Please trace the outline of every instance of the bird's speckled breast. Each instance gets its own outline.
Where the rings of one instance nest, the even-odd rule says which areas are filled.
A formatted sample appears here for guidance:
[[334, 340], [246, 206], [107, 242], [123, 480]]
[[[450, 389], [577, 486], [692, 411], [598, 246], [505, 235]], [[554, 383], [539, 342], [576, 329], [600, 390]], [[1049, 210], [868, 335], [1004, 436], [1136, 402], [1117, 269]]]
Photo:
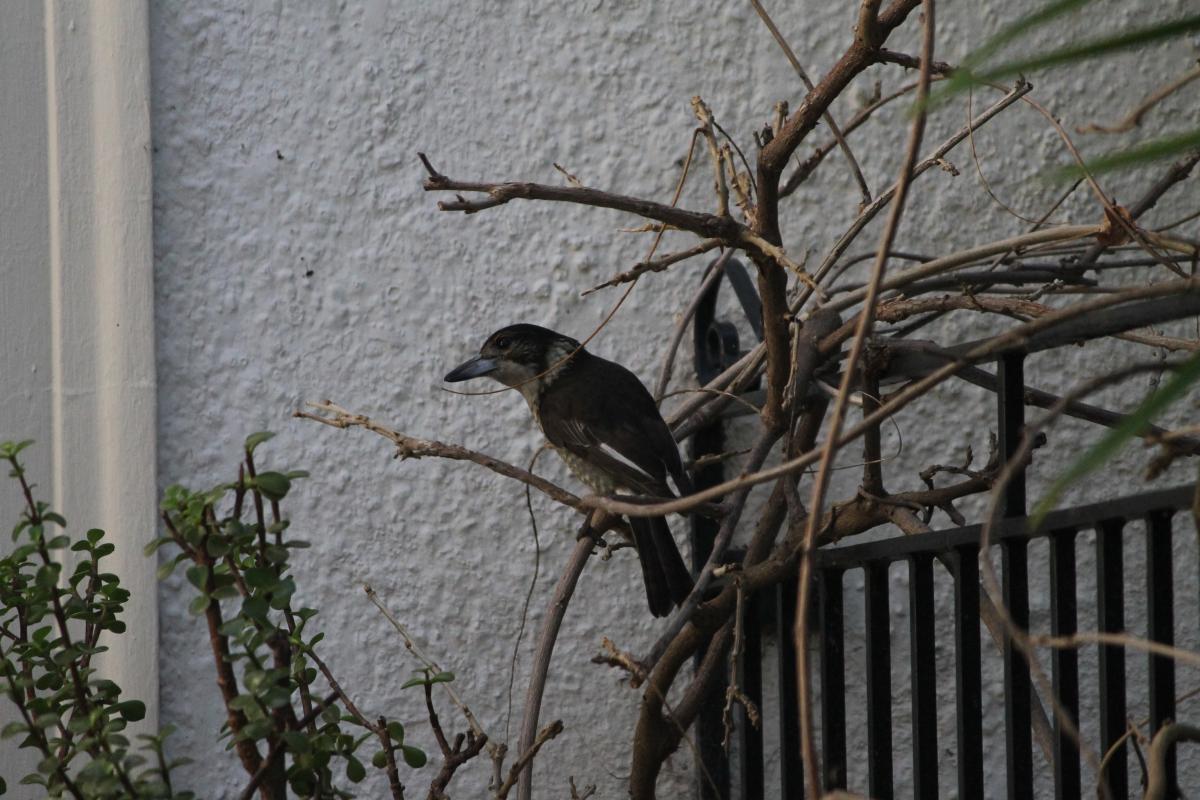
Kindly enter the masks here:
[[608, 474], [592, 465], [565, 448], [554, 447], [555, 450], [574, 475], [597, 494], [602, 495], [612, 494], [618, 488]]
[[[555, 451], [575, 476], [596, 494], [605, 495], [614, 493], [618, 488], [609, 475], [567, 449], [551, 445]], [[534, 399], [526, 396], [532, 415], [540, 430], [544, 432], [537, 404]]]

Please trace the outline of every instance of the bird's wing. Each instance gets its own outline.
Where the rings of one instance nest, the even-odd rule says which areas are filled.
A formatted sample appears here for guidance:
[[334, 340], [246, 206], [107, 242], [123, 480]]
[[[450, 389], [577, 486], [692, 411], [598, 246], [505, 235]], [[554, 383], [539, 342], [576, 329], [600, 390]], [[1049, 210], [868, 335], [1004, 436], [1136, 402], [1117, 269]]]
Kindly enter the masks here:
[[549, 388], [541, 399], [539, 414], [544, 432], [553, 445], [565, 448], [609, 473], [623, 486], [637, 492], [662, 495], [670, 492], [664, 480], [669, 472], [673, 477], [683, 473], [676, 443], [647, 390], [631, 372], [612, 362], [604, 362], [600, 385], [588, 385], [595, 382], [595, 370], [584, 371], [581, 379], [578, 374], [564, 375]]

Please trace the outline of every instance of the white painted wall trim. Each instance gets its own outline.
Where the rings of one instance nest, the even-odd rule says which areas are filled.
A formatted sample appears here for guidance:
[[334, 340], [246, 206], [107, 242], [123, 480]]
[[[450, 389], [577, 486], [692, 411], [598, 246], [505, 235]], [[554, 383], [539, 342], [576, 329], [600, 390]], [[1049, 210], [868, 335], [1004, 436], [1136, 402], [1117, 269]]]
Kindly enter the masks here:
[[[141, 553], [156, 529], [156, 397], [154, 345], [148, 11], [146, 2], [43, 1], [0, 4], [0, 50], [17, 54], [0, 76], [5, 132], [15, 132], [24, 145], [0, 162], [0, 191], [15, 204], [28, 197], [28, 223], [4, 226], [4, 247], [21, 255], [0, 262], [6, 306], [17, 313], [0, 315], [0, 339], [25, 345], [5, 357], [5, 394], [14, 407], [0, 412], [0, 438], [37, 438], [36, 472], [41, 494], [62, 511], [76, 537], [89, 527], [103, 527], [117, 547], [109, 565], [133, 595], [124, 616], [129, 632], [104, 642], [111, 650], [99, 664], [105, 673], [148, 704], [145, 728], [158, 726], [156, 564]], [[0, 753], [0, 761], [9, 775], [11, 753]], [[16, 511], [2, 494], [6, 516]]]
[[144, 2], [97, 3], [46, 1], [46, 35], [51, 289], [55, 500], [77, 524], [103, 527], [117, 545], [114, 568], [133, 597], [126, 610], [127, 633], [109, 643], [110, 652], [102, 665], [118, 683], [147, 702], [149, 724], [157, 723], [157, 617], [155, 563], [142, 555], [142, 546], [153, 537], [157, 525], [153, 287], [148, 7]]

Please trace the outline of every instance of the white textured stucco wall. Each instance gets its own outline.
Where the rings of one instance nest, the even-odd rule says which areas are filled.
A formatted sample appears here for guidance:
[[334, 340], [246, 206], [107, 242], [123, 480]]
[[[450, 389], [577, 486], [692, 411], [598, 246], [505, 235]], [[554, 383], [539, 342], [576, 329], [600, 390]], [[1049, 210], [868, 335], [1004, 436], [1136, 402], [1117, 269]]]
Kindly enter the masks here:
[[[522, 400], [510, 395], [464, 398], [440, 391], [440, 376], [499, 325], [526, 320], [584, 336], [607, 312], [616, 295], [578, 293], [640, 259], [646, 238], [617, 231], [636, 222], [610, 211], [518, 203], [470, 217], [441, 214], [420, 187], [419, 149], [454, 178], [558, 180], [556, 161], [591, 185], [668, 201], [693, 126], [688, 100], [699, 93], [745, 149], [779, 98], [799, 102], [796, 79], [747, 4], [595, 2], [556, 6], [527, 2], [276, 2], [158, 3], [151, 12], [160, 481], [199, 484], [232, 477], [242, 437], [265, 427], [281, 434], [262, 451], [270, 463], [313, 471], [288, 504], [296, 532], [316, 543], [296, 564], [304, 602], [320, 607], [328, 662], [364, 708], [412, 719], [411, 739], [433, 748], [416, 695], [397, 688], [415, 665], [359, 588], [369, 582], [449, 670], [489, 731], [504, 734], [510, 652], [531, 567], [532, 547], [521, 487], [468, 464], [393, 461], [383, 440], [292, 420], [288, 414], [308, 399], [329, 398], [416, 435], [455, 440], [514, 462], [526, 461], [539, 443]], [[646, 617], [636, 567], [626, 553], [585, 573], [557, 650], [543, 718], [563, 717], [567, 729], [538, 764], [539, 797], [564, 797], [567, 775], [600, 786], [599, 797], [621, 797], [638, 694], [622, 685], [616, 673], [588, 662], [603, 634], [641, 653], [660, 628]], [[183, 781], [210, 796], [228, 795], [243, 782], [239, 767], [213, 739], [222, 721], [200, 621], [185, 612], [187, 594], [177, 578], [161, 587], [161, 717], [182, 727], [173, 747], [195, 759]], [[963, 174], [929, 173], [910, 203], [897, 248], [935, 253], [1020, 232], [1026, 225], [995, 208], [980, 189], [965, 148], [949, 157]], [[1036, 97], [1071, 124], [1115, 118], [1196, 56], [1194, 43], [1178, 42], [1092, 67], [1035, 77]], [[993, 187], [1012, 207], [1036, 218], [1060, 190], [1039, 177], [1066, 159], [1055, 135], [1036, 114], [1020, 108], [979, 134], [979, 150]], [[658, 370], [655, 348], [697, 281], [698, 263], [645, 279], [592, 349], [626, 363], [647, 380]], [[982, 454], [993, 421], [985, 396], [954, 384], [942, 391], [947, 417], [914, 410], [900, 417], [906, 449], [889, 489], [916, 488], [918, 467], [953, 460], [968, 441]], [[786, 244], [792, 252], [821, 254], [855, 215], [858, 198], [836, 153], [785, 212]], [[823, 74], [848, 42], [856, 3], [777, 4], [776, 19], [813, 77]], [[952, 4], [939, 9], [939, 57], [953, 61], [1033, 3]], [[873, 188], [892, 182], [902, 147], [905, 113], [898, 105], [851, 138]], [[534, 629], [572, 540], [573, 518], [536, 495], [543, 566], [529, 622]], [[1188, 1], [1111, 3], [1038, 38], [1042, 44], [1129, 25], [1149, 12], [1182, 15]], [[1042, 356], [1030, 371], [1052, 390], [1088, 374], [1097, 350]], [[687, 793], [693, 762], [685, 747], [667, 765], [662, 796]], [[1146, 123], [1152, 128], [1178, 114], [1196, 122], [1195, 91], [1168, 100]], [[890, 65], [871, 69], [856, 85], [860, 99], [878, 79], [891, 89], [913, 77]], [[938, 113], [931, 124], [926, 151], [964, 118], [961, 102]], [[1196, 205], [1194, 180], [1153, 212], [1160, 221]], [[1099, 216], [1091, 199], [1080, 190], [1057, 216], [1088, 223]], [[1148, 178], [1134, 174], [1105, 181], [1120, 201], [1129, 201]], [[709, 209], [707, 164], [703, 164], [683, 204]], [[479, 796], [483, 763], [457, 778], [457, 796]], [[918, 26], [911, 21], [888, 45], [914, 52]], [[968, 338], [973, 332], [950, 317], [930, 336]], [[907, 631], [899, 615], [894, 633], [897, 663], [906, 650]], [[1125, 490], [1142, 456], [1112, 471]], [[897, 781], [904, 786], [906, 743], [897, 740]], [[1034, 471], [1045, 475], [1072, 453], [1069, 446]], [[1102, 152], [1111, 143], [1080, 136], [1085, 152]], [[561, 466], [545, 458], [544, 473], [568, 482]], [[516, 678], [514, 736], [525, 681]], [[1112, 492], [1098, 479], [1086, 491], [1092, 498]], [[836, 109], [842, 119], [852, 113], [853, 92]], [[953, 761], [947, 755], [944, 788], [953, 786]], [[990, 768], [1003, 764], [1003, 750], [988, 753]], [[849, 664], [862, 649], [851, 630]], [[1067, 424], [1062, 443], [1086, 429]], [[852, 490], [849, 472], [834, 491]], [[862, 619], [848, 599], [847, 619]]]

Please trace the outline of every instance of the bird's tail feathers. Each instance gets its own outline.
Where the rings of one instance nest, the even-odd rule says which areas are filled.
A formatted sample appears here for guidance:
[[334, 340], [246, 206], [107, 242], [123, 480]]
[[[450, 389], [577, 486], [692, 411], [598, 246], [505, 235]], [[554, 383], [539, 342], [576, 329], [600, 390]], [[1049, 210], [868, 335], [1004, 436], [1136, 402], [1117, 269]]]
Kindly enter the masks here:
[[672, 472], [671, 477], [681, 498], [694, 493], [695, 489], [691, 477], [687, 471], [686, 467], [682, 467], [676, 472]]
[[630, 517], [630, 522], [642, 569], [648, 603], [652, 614], [657, 617], [666, 616], [687, 597], [693, 586], [691, 574], [686, 565], [672, 536], [665, 518]]

